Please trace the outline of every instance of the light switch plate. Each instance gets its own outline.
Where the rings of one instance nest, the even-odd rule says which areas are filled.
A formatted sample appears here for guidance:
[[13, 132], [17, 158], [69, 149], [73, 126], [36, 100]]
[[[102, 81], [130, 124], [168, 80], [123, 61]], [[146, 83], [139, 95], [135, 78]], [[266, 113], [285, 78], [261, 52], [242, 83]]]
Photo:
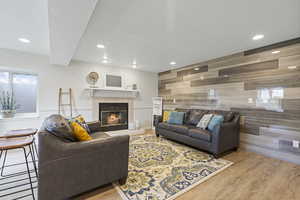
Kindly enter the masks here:
[[299, 141], [295, 140], [293, 140], [293, 147], [295, 148], [299, 148]]

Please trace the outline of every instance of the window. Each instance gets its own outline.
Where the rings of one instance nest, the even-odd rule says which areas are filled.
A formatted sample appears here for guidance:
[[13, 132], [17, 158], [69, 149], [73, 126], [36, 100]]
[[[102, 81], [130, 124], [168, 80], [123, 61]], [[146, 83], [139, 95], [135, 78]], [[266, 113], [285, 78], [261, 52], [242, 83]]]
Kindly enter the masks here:
[[258, 95], [256, 101], [256, 106], [262, 108], [269, 110], [281, 112], [283, 111], [282, 106], [282, 99], [284, 96], [284, 89], [282, 88], [264, 88], [258, 90]]
[[0, 71], [0, 95], [2, 96], [3, 92], [9, 92], [10, 94], [12, 91], [14, 95], [16, 100], [16, 104], [18, 105], [16, 112], [20, 114], [31, 113], [36, 113], [37, 111], [37, 75], [14, 72]]
[[213, 100], [217, 99], [217, 94], [216, 89], [209, 89], [208, 92], [208, 99]]

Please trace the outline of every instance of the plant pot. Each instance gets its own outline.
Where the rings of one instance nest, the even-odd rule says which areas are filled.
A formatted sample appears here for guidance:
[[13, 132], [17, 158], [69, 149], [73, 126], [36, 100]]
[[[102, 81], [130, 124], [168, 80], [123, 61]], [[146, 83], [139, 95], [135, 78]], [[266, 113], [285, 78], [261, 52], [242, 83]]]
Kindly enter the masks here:
[[13, 118], [15, 115], [16, 111], [14, 110], [2, 110], [1, 113], [2, 118]]

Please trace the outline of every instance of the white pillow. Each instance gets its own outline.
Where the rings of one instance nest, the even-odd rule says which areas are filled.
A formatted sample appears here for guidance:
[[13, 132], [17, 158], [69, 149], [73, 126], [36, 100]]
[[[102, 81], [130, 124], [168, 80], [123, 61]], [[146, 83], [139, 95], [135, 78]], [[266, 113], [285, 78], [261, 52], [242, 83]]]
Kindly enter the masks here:
[[207, 128], [209, 123], [213, 116], [213, 114], [205, 114], [198, 123], [197, 126], [198, 128], [205, 129]]

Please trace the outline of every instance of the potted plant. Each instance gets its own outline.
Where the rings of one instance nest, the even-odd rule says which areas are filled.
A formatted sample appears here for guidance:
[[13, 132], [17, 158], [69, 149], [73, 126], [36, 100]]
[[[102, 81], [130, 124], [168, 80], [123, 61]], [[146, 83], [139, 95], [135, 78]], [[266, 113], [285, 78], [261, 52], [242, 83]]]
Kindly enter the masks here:
[[1, 110], [0, 111], [3, 118], [11, 118], [15, 116], [16, 110], [16, 109], [20, 106], [16, 104], [16, 101], [13, 93], [5, 92], [3, 91], [1, 96], [0, 97], [0, 106]]

